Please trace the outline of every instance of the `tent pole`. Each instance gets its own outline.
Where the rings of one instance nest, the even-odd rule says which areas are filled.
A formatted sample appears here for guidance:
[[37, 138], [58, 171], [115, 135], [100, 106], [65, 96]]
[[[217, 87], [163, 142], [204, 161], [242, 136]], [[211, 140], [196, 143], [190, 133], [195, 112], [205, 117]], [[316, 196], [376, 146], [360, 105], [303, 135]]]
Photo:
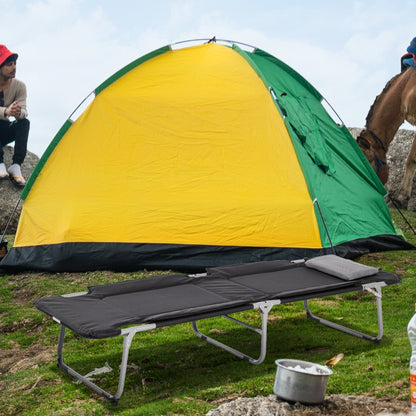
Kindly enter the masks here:
[[317, 199], [316, 197], [313, 201], [314, 206], [316, 204], [317, 207], [323, 223], [325, 230], [331, 246], [333, 253], [336, 254], [335, 248], [334, 247], [330, 236], [327, 228], [326, 223], [324, 219]]
[[415, 235], [416, 235], [416, 231], [415, 231], [410, 223], [404, 215], [395, 201], [391, 198], [390, 194], [386, 194], [393, 205], [398, 211], [409, 227], [413, 233]]
[[8, 228], [13, 217], [21, 200], [19, 198], [12, 212], [2, 234], [0, 239], [0, 243], [3, 242], [7, 229]]

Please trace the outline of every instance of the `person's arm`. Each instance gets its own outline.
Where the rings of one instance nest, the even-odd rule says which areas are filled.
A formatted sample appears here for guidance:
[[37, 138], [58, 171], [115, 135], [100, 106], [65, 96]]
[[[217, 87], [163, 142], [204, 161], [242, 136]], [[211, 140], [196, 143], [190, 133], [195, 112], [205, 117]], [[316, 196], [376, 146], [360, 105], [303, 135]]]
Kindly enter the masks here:
[[26, 102], [27, 96], [26, 87], [24, 83], [18, 82], [16, 90], [15, 97], [12, 104], [8, 107], [12, 113], [11, 115], [18, 119], [23, 119], [27, 117], [27, 107]]
[[28, 111], [27, 113], [26, 98], [27, 98], [26, 87], [24, 83], [17, 80], [13, 80], [11, 85], [8, 89], [4, 91], [4, 107], [0, 107], [0, 119], [7, 120], [10, 116], [14, 116], [17, 119], [23, 119], [27, 117]]

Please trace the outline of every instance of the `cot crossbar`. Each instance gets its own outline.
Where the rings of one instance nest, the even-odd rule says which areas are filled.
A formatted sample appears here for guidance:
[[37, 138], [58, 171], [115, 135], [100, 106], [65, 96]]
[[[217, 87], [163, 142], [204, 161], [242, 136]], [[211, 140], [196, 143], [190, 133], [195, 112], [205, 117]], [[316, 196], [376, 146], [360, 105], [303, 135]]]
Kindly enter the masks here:
[[264, 361], [267, 349], [267, 325], [268, 315], [273, 306], [281, 303], [279, 299], [274, 301], [267, 301], [259, 303], [257, 306], [261, 314], [261, 328], [257, 328], [227, 315], [222, 315], [222, 317], [230, 320], [239, 325], [243, 326], [248, 329], [261, 335], [260, 350], [260, 354], [257, 359], [247, 355], [244, 353], [206, 335], [202, 334], [198, 328], [196, 320], [192, 322], [192, 327], [195, 334], [198, 337], [205, 340], [211, 344], [216, 346], [230, 353], [255, 365], [260, 364]]

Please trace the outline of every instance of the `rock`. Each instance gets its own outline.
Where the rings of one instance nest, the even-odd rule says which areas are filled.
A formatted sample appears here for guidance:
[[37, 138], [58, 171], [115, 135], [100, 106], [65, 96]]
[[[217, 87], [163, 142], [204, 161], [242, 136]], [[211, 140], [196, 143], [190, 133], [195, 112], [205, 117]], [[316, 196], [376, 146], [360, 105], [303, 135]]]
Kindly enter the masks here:
[[[406, 160], [415, 134], [413, 130], [400, 129], [396, 134], [388, 150], [387, 157], [387, 162], [389, 169], [389, 178], [385, 186], [387, 191], [393, 194], [400, 186], [404, 173]], [[412, 211], [416, 211], [416, 181], [414, 178], [413, 183], [412, 193], [407, 205], [407, 210]], [[358, 128], [349, 128], [350, 131], [354, 138], [356, 138], [362, 129]]]
[[275, 395], [263, 396], [259, 396], [252, 398], [238, 398], [232, 401], [221, 404], [218, 408], [209, 411], [205, 416], [319, 416], [323, 415], [340, 416], [368, 416], [372, 415], [383, 416], [396, 415], [394, 416], [409, 415], [410, 406], [409, 402], [401, 400], [395, 400], [388, 398], [377, 398], [363, 395], [359, 396], [347, 395], [343, 394], [337, 395], [334, 394], [326, 397], [323, 403], [318, 405], [306, 405], [299, 403], [289, 403], [279, 399]]
[[[9, 220], [18, 201], [23, 188], [15, 185], [8, 179], [2, 179], [0, 182], [0, 236], [2, 235]], [[39, 157], [28, 151], [23, 165], [21, 167], [23, 175], [27, 181], [38, 161]], [[20, 203], [8, 226], [6, 234], [15, 234], [21, 210], [22, 203]], [[12, 164], [12, 158], [14, 150], [12, 146], [6, 146], [3, 148], [4, 152], [4, 161], [7, 167]]]
[[[386, 184], [386, 188], [389, 192], [399, 188], [404, 174], [405, 164], [415, 133], [414, 131], [408, 130], [399, 130], [390, 146], [387, 156], [387, 161], [389, 168], [389, 179]], [[407, 210], [412, 211], [416, 211], [416, 183], [414, 179], [411, 196], [408, 202]]]

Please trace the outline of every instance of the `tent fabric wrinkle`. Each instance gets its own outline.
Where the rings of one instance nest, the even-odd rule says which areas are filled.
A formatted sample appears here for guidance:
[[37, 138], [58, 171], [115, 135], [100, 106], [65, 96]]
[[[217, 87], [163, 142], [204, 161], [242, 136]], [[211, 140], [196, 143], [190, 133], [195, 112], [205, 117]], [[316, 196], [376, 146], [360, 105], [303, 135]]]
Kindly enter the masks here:
[[23, 206], [13, 247], [0, 263], [0, 269], [16, 270], [29, 269], [58, 271], [103, 269], [132, 270], [146, 267], [193, 271], [224, 264], [320, 255], [337, 252], [347, 256], [356, 256], [374, 250], [414, 248], [395, 231], [384, 197], [385, 190], [346, 128], [335, 123], [321, 104], [322, 96], [308, 81], [282, 61], [259, 49], [250, 52], [235, 44], [205, 43], [199, 45], [174, 49], [168, 46], [155, 50], [125, 66], [98, 86], [93, 99], [76, 119], [65, 122], [40, 160], [22, 193]]
[[326, 173], [332, 175], [334, 172], [330, 154], [318, 128], [318, 124], [313, 113], [304, 101], [303, 102], [300, 98], [292, 97], [287, 94], [282, 94], [279, 100], [279, 104], [285, 111], [287, 121], [291, 126], [312, 160]]

